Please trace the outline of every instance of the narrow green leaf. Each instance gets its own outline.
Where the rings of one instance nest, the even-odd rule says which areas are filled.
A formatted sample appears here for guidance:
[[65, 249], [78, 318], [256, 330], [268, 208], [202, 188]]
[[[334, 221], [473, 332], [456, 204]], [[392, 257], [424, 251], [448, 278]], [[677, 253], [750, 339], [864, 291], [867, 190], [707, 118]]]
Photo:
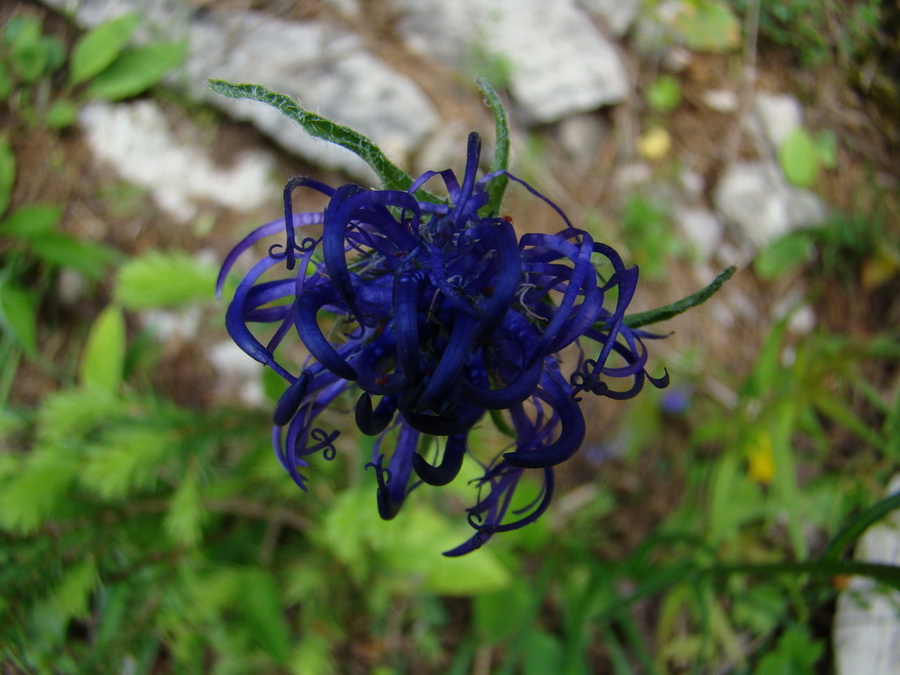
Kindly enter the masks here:
[[10, 203], [12, 192], [16, 177], [16, 162], [14, 154], [7, 138], [5, 137], [0, 137], [0, 217], [6, 212]]
[[780, 277], [792, 271], [811, 260], [814, 252], [814, 246], [810, 235], [805, 232], [798, 232], [780, 238], [759, 252], [753, 262], [754, 271], [762, 280], [772, 280]]
[[681, 300], [661, 308], [626, 316], [624, 321], [627, 326], [634, 329], [667, 320], [703, 303], [718, 291], [734, 274], [737, 268], [733, 266], [723, 271], [705, 288]]
[[59, 223], [62, 213], [61, 207], [54, 205], [29, 204], [14, 211], [0, 224], [0, 234], [28, 240], [38, 239], [55, 229]]
[[823, 392], [814, 397], [813, 402], [819, 411], [858, 436], [874, 448], [883, 451], [887, 451], [887, 445], [884, 439], [856, 414], [848, 404], [835, 397]]
[[[235, 84], [220, 80], [211, 79], [209, 82], [212, 89], [222, 95], [230, 98], [254, 100], [270, 105], [287, 117], [301, 125], [311, 136], [322, 139], [346, 148], [361, 158], [373, 169], [380, 179], [385, 189], [407, 190], [412, 183], [412, 178], [388, 159], [380, 148], [364, 135], [359, 132], [339, 124], [304, 109], [295, 101], [287, 95], [273, 92], [260, 85], [248, 84]], [[416, 194], [417, 198], [429, 201], [441, 201], [423, 190], [419, 190]]]
[[120, 100], [138, 95], [160, 82], [168, 71], [182, 62], [187, 51], [182, 43], [158, 43], [143, 47], [127, 49], [107, 68], [96, 76], [90, 83], [86, 91], [88, 98], [113, 101]]
[[822, 560], [831, 561], [839, 560], [846, 548], [857, 539], [870, 527], [892, 512], [900, 507], [900, 492], [897, 492], [867, 508], [849, 520], [839, 532], [834, 536], [820, 556]]
[[819, 153], [810, 135], [802, 128], [798, 127], [791, 132], [782, 143], [779, 149], [779, 162], [787, 180], [796, 185], [804, 187], [810, 187], [815, 183], [819, 170]]
[[218, 271], [214, 265], [201, 262], [180, 251], [170, 252], [153, 251], [127, 262], [120, 268], [114, 292], [115, 300], [127, 309], [134, 310], [151, 308], [184, 306], [192, 303], [208, 301], [212, 296]]
[[32, 357], [37, 356], [37, 300], [31, 293], [14, 285], [8, 281], [0, 282], [0, 322], [27, 354]]
[[102, 311], [95, 321], [91, 329], [81, 362], [80, 375], [82, 385], [86, 387], [95, 387], [112, 392], [117, 390], [122, 380], [126, 345], [125, 336], [125, 321], [121, 309], [113, 304]]
[[[475, 82], [482, 93], [486, 103], [493, 113], [495, 124], [495, 140], [493, 160], [491, 168], [492, 172], [508, 170], [510, 147], [510, 132], [508, 115], [498, 94], [486, 78], [479, 77]], [[493, 214], [499, 214], [501, 209], [503, 197], [509, 181], [506, 176], [499, 176], [491, 182], [488, 191], [490, 196], [489, 206]]]
[[96, 27], [81, 37], [75, 46], [70, 63], [69, 78], [70, 84], [74, 85], [85, 81], [100, 73], [115, 61], [129, 41], [140, 20], [138, 14], [126, 14]]

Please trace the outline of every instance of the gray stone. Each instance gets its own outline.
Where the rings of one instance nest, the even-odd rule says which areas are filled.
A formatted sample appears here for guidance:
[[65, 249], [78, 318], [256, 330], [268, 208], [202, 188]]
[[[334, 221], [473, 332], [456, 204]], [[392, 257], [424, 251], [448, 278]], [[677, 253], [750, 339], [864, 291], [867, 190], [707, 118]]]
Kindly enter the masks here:
[[245, 152], [229, 167], [221, 167], [210, 159], [207, 149], [201, 142], [195, 129], [174, 129], [160, 107], [153, 100], [142, 100], [130, 103], [114, 104], [94, 102], [83, 106], [79, 116], [79, 123], [95, 157], [109, 164], [123, 179], [146, 188], [157, 205], [177, 222], [188, 222], [197, 217], [201, 202], [211, 202], [237, 210], [254, 210], [277, 198], [277, 188], [271, 181], [275, 158], [261, 151]]
[[713, 197], [716, 209], [729, 223], [737, 227], [742, 235], [755, 249], [759, 249], [781, 236], [799, 228], [821, 223], [827, 216], [827, 210], [821, 199], [811, 191], [787, 184], [776, 165], [762, 161], [735, 162], [726, 169], [715, 188]]
[[560, 122], [558, 127], [559, 139], [561, 145], [578, 168], [585, 168], [591, 165], [596, 158], [604, 138], [608, 132], [607, 125], [595, 114], [586, 113], [567, 118]]
[[[877, 585], [875, 581], [866, 577], [853, 577], [848, 588], [839, 597], [833, 631], [836, 672], [840, 675], [855, 675], [860, 672], [869, 675], [895, 675], [900, 661], [900, 591]], [[860, 538], [854, 557], [857, 561], [890, 565], [900, 565], [900, 511], [895, 510], [870, 528]], [[900, 474], [894, 476], [887, 490], [888, 496], [900, 492]]]
[[620, 37], [626, 34], [636, 18], [641, 8], [641, 0], [578, 0], [578, 4], [591, 13], [599, 17], [615, 36]]
[[477, 0], [459, 0], [447, 3], [442, 0], [390, 0], [400, 14], [398, 27], [408, 46], [428, 58], [437, 58], [459, 69], [466, 69], [475, 61], [481, 70], [498, 69], [508, 77], [511, 94], [526, 116], [537, 122], [546, 123], [622, 101], [628, 93], [628, 80], [624, 66], [614, 47], [593, 26], [589, 17], [570, 0], [496, 0], [488, 4]]
[[709, 262], [716, 254], [723, 239], [723, 228], [717, 217], [709, 210], [702, 208], [676, 207], [673, 214], [680, 231], [698, 257], [703, 262]]
[[211, 78], [262, 84], [273, 90], [296, 97], [312, 111], [367, 134], [397, 163], [404, 164], [428, 135], [439, 125], [438, 115], [426, 97], [409, 79], [391, 69], [364, 48], [360, 39], [346, 29], [323, 22], [287, 22], [256, 12], [229, 13], [212, 11], [190, 14], [184, 0], [45, 0], [48, 5], [73, 12], [76, 21], [85, 26], [92, 26], [129, 11], [138, 11], [146, 20], [139, 42], [161, 34], [172, 40], [185, 35], [188, 42], [188, 63], [170, 78], [171, 85], [215, 105], [239, 119], [250, 121], [284, 147], [321, 166], [343, 170], [362, 180], [374, 180], [374, 176], [362, 160], [343, 148], [309, 137], [298, 126], [264, 104], [229, 100], [210, 91], [206, 80]]
[[754, 111], [761, 125], [764, 135], [773, 148], [778, 149], [790, 133], [802, 125], [803, 111], [799, 102], [795, 97], [785, 94], [772, 94], [764, 92], [757, 92], [754, 101]]

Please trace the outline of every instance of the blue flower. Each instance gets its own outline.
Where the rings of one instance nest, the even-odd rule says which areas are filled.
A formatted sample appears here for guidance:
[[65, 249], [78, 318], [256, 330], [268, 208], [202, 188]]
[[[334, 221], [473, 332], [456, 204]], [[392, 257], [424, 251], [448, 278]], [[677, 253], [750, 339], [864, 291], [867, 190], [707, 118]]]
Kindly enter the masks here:
[[[477, 177], [481, 145], [478, 134], [469, 135], [465, 172], [460, 181], [453, 171], [425, 172], [406, 190], [372, 190], [349, 184], [336, 189], [309, 178], [293, 178], [284, 189], [285, 218], [257, 228], [231, 251], [220, 273], [219, 288], [238, 257], [263, 238], [285, 232], [284, 244], [275, 244], [241, 281], [225, 316], [228, 333], [247, 354], [277, 372], [289, 384], [274, 409], [273, 444], [280, 462], [302, 489], [307, 479], [301, 472], [316, 453], [332, 459], [339, 431], [323, 429], [316, 420], [337, 398], [348, 395], [355, 399], [355, 422], [362, 433], [377, 437], [369, 467], [374, 468], [380, 517], [393, 519], [412, 490], [423, 484], [445, 485], [457, 477], [469, 448], [469, 432], [490, 412], [499, 410], [515, 439], [506, 450], [483, 465], [476, 504], [467, 510], [475, 535], [445, 555], [460, 555], [476, 549], [495, 533], [520, 528], [538, 518], [551, 503], [555, 466], [574, 456], [582, 444], [586, 428], [578, 397], [585, 392], [615, 400], [637, 396], [646, 381], [659, 388], [668, 385], [668, 374], [656, 379], [645, 371], [648, 356], [643, 340], [655, 336], [627, 327], [623, 318], [637, 286], [638, 268], [626, 267], [614, 249], [573, 226], [558, 206], [506, 170]], [[533, 233], [517, 236], [510, 217], [490, 212], [488, 188], [496, 180], [513, 180], [556, 212], [564, 227], [555, 235]], [[544, 484], [538, 498], [524, 509], [511, 507], [514, 493], [527, 470], [536, 470]], [[302, 186], [329, 198], [325, 211], [294, 214], [291, 195]], [[295, 333], [310, 356], [296, 375], [276, 357]], [[442, 181], [450, 198], [445, 204], [425, 201], [415, 195], [432, 178]], [[575, 343], [581, 356], [573, 374], [562, 374], [558, 352]], [[421, 455], [427, 436], [440, 438], [438, 457]], [[264, 345], [251, 330], [250, 324], [269, 324], [271, 335]], [[261, 280], [273, 267], [287, 272], [280, 278]]]

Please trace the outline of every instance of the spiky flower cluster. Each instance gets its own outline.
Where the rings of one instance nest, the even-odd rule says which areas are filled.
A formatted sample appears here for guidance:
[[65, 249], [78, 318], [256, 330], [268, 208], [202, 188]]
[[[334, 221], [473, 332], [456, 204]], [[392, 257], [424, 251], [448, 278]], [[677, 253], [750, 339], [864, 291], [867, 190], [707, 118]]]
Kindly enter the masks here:
[[[653, 336], [628, 328], [623, 319], [638, 282], [638, 268], [625, 266], [616, 251], [573, 226], [560, 208], [520, 179], [503, 170], [477, 177], [481, 143], [475, 132], [468, 138], [467, 161], [461, 183], [452, 170], [424, 173], [406, 190], [372, 190], [349, 184], [335, 189], [309, 178], [292, 178], [284, 192], [285, 217], [256, 229], [233, 249], [220, 272], [219, 288], [238, 257], [258, 241], [284, 230], [286, 242], [272, 246], [241, 282], [227, 311], [226, 324], [231, 337], [247, 354], [278, 372], [289, 384], [274, 411], [273, 443], [280, 462], [302, 488], [307, 480], [300, 472], [318, 452], [332, 459], [338, 431], [327, 432], [316, 423], [323, 411], [344, 394], [355, 398], [355, 422], [362, 433], [377, 437], [370, 465], [375, 468], [378, 510], [382, 518], [393, 519], [411, 490], [422, 484], [446, 485], [458, 475], [469, 448], [469, 433], [488, 411], [500, 411], [516, 438], [505, 451], [483, 465], [476, 504], [467, 510], [475, 535], [445, 555], [460, 555], [478, 548], [494, 533], [515, 529], [534, 521], [548, 508], [553, 492], [553, 467], [574, 455], [585, 437], [585, 421], [578, 402], [582, 391], [618, 400], [636, 396], [646, 381], [665, 388], [669, 377], [655, 378], [646, 373], [647, 351], [641, 339]], [[497, 180], [513, 180], [554, 210], [565, 225], [557, 235], [533, 233], [517, 236], [510, 218], [490, 211], [488, 188]], [[524, 473], [530, 469], [541, 472], [544, 486], [538, 498], [524, 509], [510, 509], [512, 497]], [[298, 374], [291, 373], [275, 356], [295, 330], [310, 356]], [[292, 193], [299, 186], [315, 190], [330, 198], [323, 212], [292, 213]], [[570, 377], [562, 375], [558, 352], [576, 342], [582, 357]], [[450, 199], [442, 204], [415, 196], [431, 179], [442, 180]], [[441, 438], [436, 458], [421, 455], [423, 435]], [[250, 330], [249, 324], [272, 324], [274, 332], [265, 346]], [[282, 279], [260, 281], [275, 266], [288, 272]], [[306, 227], [322, 236], [297, 237]], [[593, 358], [583, 357], [591, 342]]]

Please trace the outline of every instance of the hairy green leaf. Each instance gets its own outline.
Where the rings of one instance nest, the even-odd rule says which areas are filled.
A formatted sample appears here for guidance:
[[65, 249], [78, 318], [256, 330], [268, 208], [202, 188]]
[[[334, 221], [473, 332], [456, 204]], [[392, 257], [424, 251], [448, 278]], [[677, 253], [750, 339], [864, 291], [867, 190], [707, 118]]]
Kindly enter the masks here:
[[113, 63], [127, 44], [139, 23], [140, 19], [137, 14], [126, 14], [96, 27], [81, 37], [75, 46], [70, 63], [69, 80], [72, 85], [81, 83], [97, 75]]
[[9, 531], [29, 533], [41, 526], [55, 511], [69, 491], [76, 478], [80, 464], [71, 452], [42, 449], [35, 449], [32, 453], [23, 471], [0, 489], [0, 527]]
[[74, 618], [85, 618], [88, 614], [90, 609], [89, 602], [91, 593], [99, 583], [96, 561], [90, 556], [87, 560], [78, 563], [66, 570], [60, 583], [53, 593], [53, 602], [58, 612], [67, 619]]
[[736, 267], [731, 266], [722, 272], [705, 288], [681, 300], [661, 308], [626, 316], [623, 322], [629, 327], [635, 329], [670, 319], [686, 311], [703, 303], [718, 291], [736, 272]]
[[166, 532], [176, 543], [187, 546], [195, 546], [201, 538], [201, 526], [204, 513], [200, 496], [197, 469], [191, 468], [183, 477], [171, 500], [169, 508], [163, 525]]
[[[254, 100], [270, 105], [287, 117], [301, 125], [311, 136], [325, 140], [348, 149], [366, 162], [378, 176], [385, 189], [407, 190], [412, 183], [412, 178], [404, 171], [391, 162], [379, 147], [363, 134], [304, 109], [295, 101], [287, 95], [273, 92], [260, 85], [248, 84], [235, 84], [220, 80], [211, 79], [209, 84], [214, 91], [229, 98]], [[435, 197], [420, 189], [416, 194], [418, 198], [430, 201], [440, 201]]]
[[149, 488], [159, 475], [159, 471], [165, 460], [171, 457], [177, 441], [169, 430], [134, 425], [115, 427], [104, 433], [100, 439], [87, 446], [85, 460], [78, 476], [85, 487], [104, 499], [111, 500], [123, 498], [133, 492]]
[[[478, 78], [476, 82], [479, 89], [483, 94], [485, 102], [493, 113], [495, 124], [495, 142], [493, 159], [491, 168], [492, 172], [508, 170], [510, 147], [510, 132], [508, 115], [498, 94], [486, 78]], [[488, 205], [494, 214], [499, 214], [502, 204], [503, 197], [509, 181], [506, 176], [499, 176], [491, 182], [488, 191], [490, 197]]]

